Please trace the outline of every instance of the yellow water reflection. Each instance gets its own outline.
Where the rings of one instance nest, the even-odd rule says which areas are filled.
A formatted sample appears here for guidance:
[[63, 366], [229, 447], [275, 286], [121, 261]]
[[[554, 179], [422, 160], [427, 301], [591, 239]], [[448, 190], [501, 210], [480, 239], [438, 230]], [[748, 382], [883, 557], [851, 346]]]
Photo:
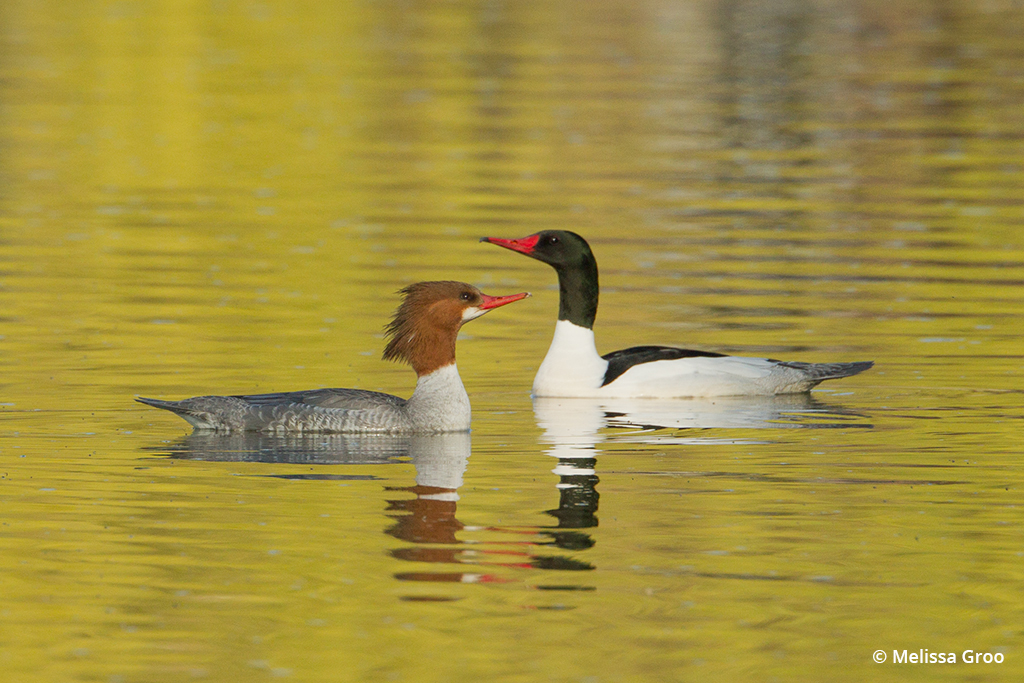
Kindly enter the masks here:
[[[124, 3], [0, 2], [0, 525], [0, 660], [9, 681], [494, 680], [1019, 680], [1021, 669], [1021, 318], [1024, 313], [1023, 11], [1014, 3], [628, 2]], [[184, 423], [131, 403], [135, 394], [167, 397], [347, 386], [411, 394], [413, 373], [378, 359], [398, 288], [418, 279], [468, 280], [491, 292], [534, 291], [534, 299], [466, 328], [458, 363], [475, 408], [472, 442], [427, 449], [402, 441], [232, 439], [214, 442], [187, 435]], [[550, 226], [584, 233], [599, 259], [603, 289], [596, 330], [600, 351], [655, 342], [808, 361], [875, 359], [876, 368], [796, 402], [555, 406], [530, 402], [527, 392], [550, 338], [558, 297], [551, 269], [477, 243], [481, 235], [519, 237]], [[871, 663], [875, 649], [1003, 652], [1004, 665], [934, 667]]]

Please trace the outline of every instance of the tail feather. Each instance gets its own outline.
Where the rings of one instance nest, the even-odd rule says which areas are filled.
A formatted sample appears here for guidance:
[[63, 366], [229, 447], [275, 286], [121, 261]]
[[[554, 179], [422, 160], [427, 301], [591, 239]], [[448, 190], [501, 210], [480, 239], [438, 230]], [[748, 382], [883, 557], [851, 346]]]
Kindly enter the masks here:
[[168, 401], [143, 397], [136, 397], [136, 401], [150, 406], [170, 411], [180, 415], [189, 414], [197, 414], [199, 411], [194, 410], [191, 406], [189, 406], [187, 401]]
[[202, 400], [209, 397], [199, 397], [199, 399], [188, 399], [181, 401], [170, 401], [141, 397], [136, 397], [136, 401], [150, 406], [170, 411], [178, 415], [184, 419], [196, 429], [218, 429], [221, 425], [222, 417], [208, 410], [202, 409]]
[[176, 402], [172, 401], [167, 401], [143, 397], [135, 397], [136, 401], [150, 406], [174, 411]]
[[847, 377], [858, 374], [873, 367], [874, 361], [849, 362], [841, 363], [809, 363], [784, 361], [779, 364], [783, 366], [798, 370], [807, 374], [808, 378], [819, 382], [831, 379]]

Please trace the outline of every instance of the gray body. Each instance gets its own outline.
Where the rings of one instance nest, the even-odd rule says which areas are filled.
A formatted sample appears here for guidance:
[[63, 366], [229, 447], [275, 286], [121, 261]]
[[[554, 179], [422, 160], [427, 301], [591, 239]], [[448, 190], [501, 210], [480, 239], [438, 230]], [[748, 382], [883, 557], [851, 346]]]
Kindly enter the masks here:
[[351, 389], [321, 389], [315, 390], [239, 396], [202, 396], [176, 401], [167, 401], [139, 397], [139, 402], [176, 413], [199, 430], [286, 432], [372, 432], [391, 433], [404, 431], [406, 400], [389, 394]]
[[421, 434], [468, 431], [470, 424], [470, 404], [456, 367], [454, 363], [419, 378], [412, 397], [408, 400], [385, 393], [355, 389], [325, 389], [252, 395], [224, 396], [202, 396], [176, 401], [136, 398], [141, 403], [171, 411], [184, 419], [196, 429], [239, 432], [252, 431], [271, 433], [350, 433]]

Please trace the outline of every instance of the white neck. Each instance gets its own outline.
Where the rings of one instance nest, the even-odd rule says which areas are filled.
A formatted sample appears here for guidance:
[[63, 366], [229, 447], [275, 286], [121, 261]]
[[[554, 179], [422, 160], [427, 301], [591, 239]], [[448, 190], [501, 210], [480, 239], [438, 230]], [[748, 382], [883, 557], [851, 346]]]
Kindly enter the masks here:
[[565, 320], [559, 320], [556, 325], [553, 339], [547, 354], [538, 371], [533, 386], [533, 395], [537, 397], [544, 396], [568, 397], [573, 396], [590, 396], [602, 384], [608, 363], [597, 352], [592, 329], [579, 326]]
[[470, 428], [471, 412], [469, 399], [454, 362], [437, 370], [419, 377], [413, 394], [406, 404], [407, 414], [420, 433], [466, 431]]

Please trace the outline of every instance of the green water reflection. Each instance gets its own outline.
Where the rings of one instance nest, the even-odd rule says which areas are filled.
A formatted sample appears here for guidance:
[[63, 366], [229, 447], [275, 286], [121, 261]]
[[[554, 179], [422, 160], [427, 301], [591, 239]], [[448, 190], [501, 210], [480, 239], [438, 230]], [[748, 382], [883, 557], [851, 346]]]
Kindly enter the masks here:
[[[1024, 313], [1024, 12], [1014, 3], [635, 2], [545, 3], [66, 3], [0, 2], [0, 589], [0, 661], [8, 681], [339, 681], [1020, 680], [1022, 666], [1021, 317]], [[532, 290], [534, 299], [466, 328], [458, 363], [475, 408], [473, 435], [434, 442], [195, 437], [175, 418], [136, 406], [130, 399], [351, 386], [410, 395], [414, 374], [378, 358], [397, 289], [417, 279], [463, 279], [495, 292]], [[654, 342], [807, 361], [875, 359], [876, 369], [797, 400], [629, 405], [532, 403], [527, 392], [550, 339], [558, 298], [551, 270], [477, 243], [481, 235], [519, 237], [551, 226], [579, 231], [594, 245], [604, 285], [596, 332], [600, 351]], [[1002, 665], [876, 665], [876, 649], [1002, 652]]]

